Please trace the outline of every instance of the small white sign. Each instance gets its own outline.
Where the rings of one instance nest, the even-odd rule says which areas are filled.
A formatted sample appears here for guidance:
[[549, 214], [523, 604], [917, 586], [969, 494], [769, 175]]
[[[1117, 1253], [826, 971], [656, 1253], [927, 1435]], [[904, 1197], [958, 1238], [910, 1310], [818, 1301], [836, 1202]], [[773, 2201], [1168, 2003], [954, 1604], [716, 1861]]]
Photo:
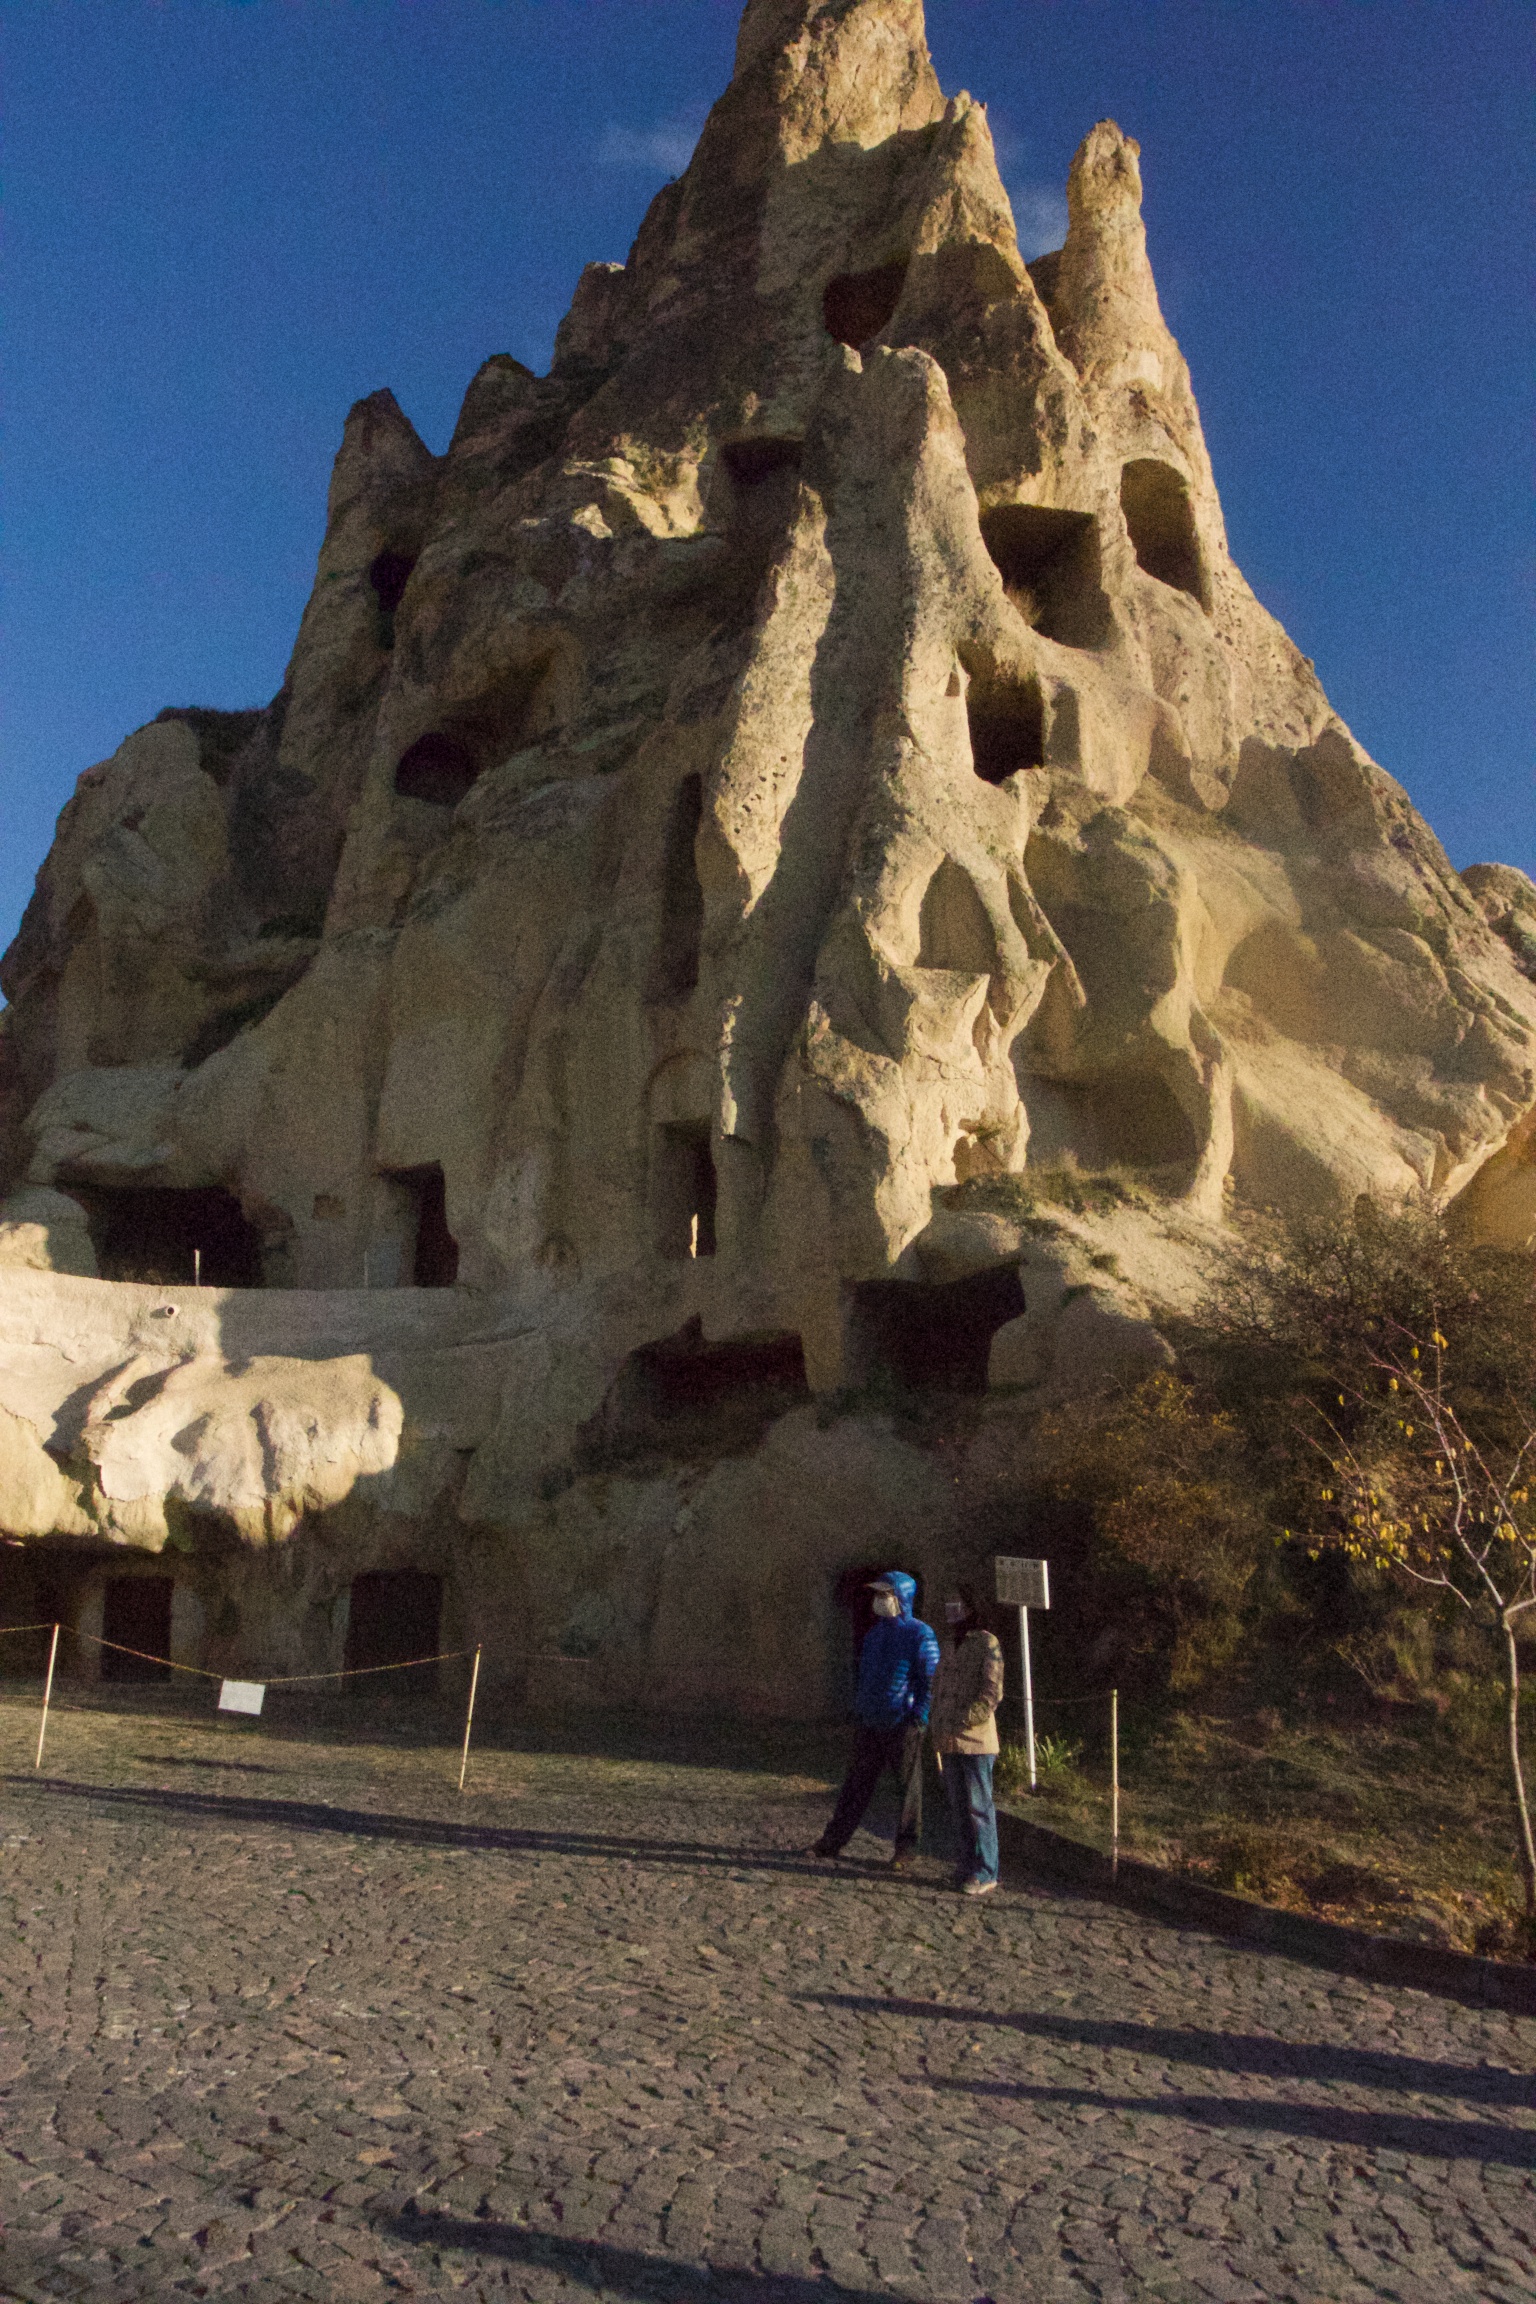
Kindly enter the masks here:
[[1044, 1610], [1050, 1608], [1047, 1560], [995, 1555], [998, 1601], [1005, 1605]]
[[217, 1709], [258, 1716], [262, 1713], [266, 1684], [224, 1679], [221, 1683]]

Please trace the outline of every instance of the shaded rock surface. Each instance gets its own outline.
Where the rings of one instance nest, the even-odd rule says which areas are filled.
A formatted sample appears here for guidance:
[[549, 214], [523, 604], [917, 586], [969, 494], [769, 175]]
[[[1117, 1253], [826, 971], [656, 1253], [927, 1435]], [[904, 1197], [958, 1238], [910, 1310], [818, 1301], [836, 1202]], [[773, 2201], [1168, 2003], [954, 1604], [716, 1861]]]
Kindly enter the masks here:
[[[181, 1510], [247, 1537], [416, 1559], [500, 1546], [529, 1591], [560, 1588], [573, 1559], [625, 1603], [591, 1638], [634, 1662], [672, 1621], [655, 1562], [693, 1557], [675, 1482], [598, 1500], [578, 1435], [677, 1452], [708, 1403], [770, 1396], [776, 1415], [733, 1472], [813, 1579], [848, 1566], [848, 1527], [820, 1500], [811, 1408], [885, 1377], [1029, 1402], [1159, 1362], [1158, 1309], [1187, 1295], [1233, 1204], [1310, 1210], [1425, 1189], [1499, 1242], [1536, 1237], [1536, 888], [1505, 865], [1458, 875], [1397, 784], [1364, 753], [1232, 562], [1186, 365], [1161, 316], [1141, 222], [1138, 146], [1105, 121], [1073, 163], [1065, 247], [1024, 266], [981, 105], [938, 89], [916, 0], [753, 0], [734, 73], [683, 176], [656, 196], [626, 263], [584, 272], [545, 378], [498, 354], [472, 380], [448, 453], [433, 457], [386, 390], [347, 417], [316, 580], [281, 693], [260, 713], [171, 709], [79, 780], [2, 976], [0, 1294], [19, 1305], [5, 1351], [30, 1367], [59, 1319], [112, 1397], [59, 1436], [23, 1384], [8, 1412], [40, 1435], [7, 1511], [20, 1533], [159, 1545]], [[1131, 1176], [1140, 1195], [1091, 1285], [1002, 1220], [958, 1229], [947, 1195], [1048, 1162]], [[312, 1305], [437, 1286], [476, 1410], [449, 1443], [368, 1327], [354, 1351], [314, 1345]], [[212, 1280], [195, 1340], [147, 1360], [123, 1284], [186, 1286]], [[234, 1287], [273, 1289], [256, 1353]], [[902, 1450], [877, 1419], [864, 1440], [888, 1471]]]

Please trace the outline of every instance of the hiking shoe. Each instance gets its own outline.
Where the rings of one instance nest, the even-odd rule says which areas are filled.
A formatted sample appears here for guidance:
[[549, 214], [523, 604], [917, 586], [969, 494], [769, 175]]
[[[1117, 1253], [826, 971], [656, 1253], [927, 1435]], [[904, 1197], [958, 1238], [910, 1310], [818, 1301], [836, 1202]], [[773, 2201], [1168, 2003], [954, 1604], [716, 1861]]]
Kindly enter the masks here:
[[913, 1858], [909, 1852], [904, 1850], [893, 1853], [890, 1861], [890, 1869], [895, 1872], [907, 1872], [912, 1868]]
[[825, 1861], [834, 1861], [840, 1852], [828, 1847], [819, 1839], [803, 1851], [804, 1855], [810, 1858]]
[[960, 1894], [971, 1898], [984, 1896], [994, 1892], [998, 1885], [997, 1879], [970, 1878], [961, 1885]]

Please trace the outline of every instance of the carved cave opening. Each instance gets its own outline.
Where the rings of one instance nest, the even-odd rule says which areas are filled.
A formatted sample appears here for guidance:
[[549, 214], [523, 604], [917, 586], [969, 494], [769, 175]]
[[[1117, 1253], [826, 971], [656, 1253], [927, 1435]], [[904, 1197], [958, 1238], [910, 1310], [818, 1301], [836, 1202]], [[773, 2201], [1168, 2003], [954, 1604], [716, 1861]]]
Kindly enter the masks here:
[[1210, 598], [1187, 481], [1175, 469], [1155, 459], [1140, 459], [1125, 464], [1121, 478], [1121, 504], [1136, 559], [1145, 573], [1195, 599], [1202, 608], [1209, 608]]
[[997, 968], [997, 947], [991, 923], [973, 880], [953, 859], [945, 858], [934, 873], [923, 896], [919, 919], [920, 939], [918, 963], [921, 967], [991, 976]]
[[897, 1280], [876, 1280], [853, 1284], [849, 1291], [850, 1360], [867, 1382], [885, 1378], [903, 1390], [978, 1394], [986, 1392], [991, 1341], [997, 1329], [1024, 1313], [1024, 1295], [1017, 1268], [1011, 1264], [993, 1267], [952, 1282], [924, 1284]]
[[991, 679], [973, 675], [966, 699], [974, 771], [982, 781], [999, 786], [1014, 774], [1045, 765], [1045, 721], [1043, 697], [1038, 683], [1029, 679]]
[[231, 1043], [243, 1031], [261, 1021], [274, 1009], [290, 987], [286, 981], [260, 991], [217, 1011], [203, 1022], [182, 1054], [181, 1063], [184, 1069], [193, 1070], [212, 1055]]
[[[344, 1664], [348, 1671], [376, 1670], [435, 1655], [441, 1644], [442, 1577], [433, 1573], [412, 1569], [366, 1571], [351, 1580]], [[388, 1684], [376, 1681], [362, 1687], [365, 1694], [393, 1693], [420, 1694], [435, 1691], [438, 1676], [435, 1667], [425, 1666]]]
[[[174, 1579], [167, 1576], [111, 1577], [104, 1587], [102, 1638], [119, 1646], [102, 1648], [100, 1671], [102, 1680], [121, 1683], [163, 1682], [170, 1680], [170, 1652]], [[123, 1654], [125, 1648], [139, 1653]]]
[[650, 1186], [654, 1245], [659, 1254], [670, 1259], [709, 1257], [716, 1253], [717, 1177], [708, 1122], [658, 1125], [653, 1138]]
[[1196, 1164], [1200, 1148], [1195, 1126], [1162, 1074], [1127, 1069], [1111, 1077], [1085, 1081], [1050, 1080], [1029, 1074], [1020, 1084], [1029, 1122], [1029, 1158], [1034, 1165], [1062, 1159], [1075, 1162], [1086, 1171], [1111, 1167], [1165, 1174], [1185, 1174]]
[[666, 829], [662, 869], [661, 914], [647, 989], [651, 1002], [664, 1003], [685, 1000], [698, 984], [705, 897], [697, 866], [696, 842], [703, 815], [703, 778], [697, 773], [684, 777], [675, 794]]
[[1043, 636], [1073, 647], [1097, 647], [1107, 634], [1108, 604], [1102, 586], [1098, 523], [1091, 514], [1014, 503], [993, 508], [981, 521], [982, 538], [1003, 580], [1006, 594], [1029, 624]]
[[388, 1173], [389, 1180], [405, 1195], [407, 1220], [405, 1253], [402, 1262], [402, 1284], [421, 1288], [449, 1288], [457, 1282], [460, 1250], [448, 1222], [444, 1173], [440, 1164], [434, 1163]]
[[719, 458], [728, 484], [728, 527], [733, 537], [743, 543], [766, 547], [790, 526], [798, 496], [804, 442], [794, 437], [759, 436], [723, 444]]
[[60, 1186], [83, 1204], [101, 1278], [174, 1287], [191, 1287], [196, 1273], [196, 1251], [201, 1253], [201, 1283], [218, 1288], [254, 1288], [263, 1285], [262, 1237], [246, 1217], [237, 1196], [223, 1187], [108, 1186], [62, 1182]]
[[390, 649], [394, 646], [394, 618], [416, 564], [416, 555], [386, 548], [376, 555], [368, 570], [368, 581], [374, 593], [378, 612], [378, 638], [381, 648]]
[[907, 261], [903, 259], [866, 271], [839, 275], [828, 283], [823, 295], [823, 321], [831, 337], [857, 350], [880, 334], [895, 313], [906, 277]]
[[402, 756], [395, 770], [394, 789], [398, 795], [446, 807], [458, 806], [477, 779], [481, 770], [473, 752], [460, 739], [434, 730], [417, 739]]
[[582, 1428], [574, 1458], [577, 1469], [589, 1471], [649, 1453], [732, 1450], [754, 1446], [773, 1421], [810, 1398], [801, 1339], [793, 1331], [762, 1333], [710, 1342], [704, 1338], [702, 1320], [696, 1315], [672, 1336], [639, 1347], [625, 1359], [599, 1412]]

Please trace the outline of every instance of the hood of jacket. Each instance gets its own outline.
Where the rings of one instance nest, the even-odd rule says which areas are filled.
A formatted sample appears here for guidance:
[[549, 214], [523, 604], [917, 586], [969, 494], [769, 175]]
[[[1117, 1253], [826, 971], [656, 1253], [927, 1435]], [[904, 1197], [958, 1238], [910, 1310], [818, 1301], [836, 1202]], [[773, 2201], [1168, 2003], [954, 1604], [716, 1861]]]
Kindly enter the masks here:
[[900, 1570], [884, 1572], [879, 1580], [891, 1588], [898, 1600], [902, 1619], [908, 1621], [913, 1619], [915, 1598], [917, 1589], [915, 1579]]

